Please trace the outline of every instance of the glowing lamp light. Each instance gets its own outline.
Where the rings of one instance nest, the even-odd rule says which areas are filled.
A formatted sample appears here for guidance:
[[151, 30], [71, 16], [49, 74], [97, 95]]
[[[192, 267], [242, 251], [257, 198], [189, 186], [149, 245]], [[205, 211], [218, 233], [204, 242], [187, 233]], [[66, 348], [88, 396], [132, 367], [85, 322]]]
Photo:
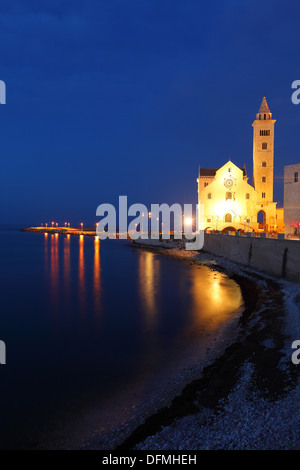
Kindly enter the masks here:
[[186, 225], [191, 225], [192, 223], [192, 219], [190, 218], [186, 218], [185, 221]]

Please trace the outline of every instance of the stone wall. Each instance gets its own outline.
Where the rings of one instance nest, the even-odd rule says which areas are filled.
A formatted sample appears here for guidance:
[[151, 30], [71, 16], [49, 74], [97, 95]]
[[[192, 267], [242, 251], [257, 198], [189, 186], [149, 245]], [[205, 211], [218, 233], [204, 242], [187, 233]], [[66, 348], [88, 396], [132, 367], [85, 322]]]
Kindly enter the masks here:
[[[295, 281], [300, 281], [300, 240], [290, 240], [284, 239], [284, 234], [279, 234], [279, 239], [266, 238], [266, 234], [262, 234], [261, 237], [247, 236], [228, 235], [222, 234], [205, 233], [205, 237], [203, 250], [216, 255], [221, 256], [229, 260], [258, 270], [274, 276], [286, 278]], [[174, 242], [170, 240], [136, 240], [135, 243], [148, 246], [155, 247], [170, 248], [182, 246], [183, 242], [178, 240]]]
[[269, 238], [250, 237], [216, 234], [205, 234], [204, 250], [217, 255], [222, 256], [232, 261], [246, 265], [263, 272], [280, 277], [283, 277], [295, 281], [300, 281], [300, 240], [273, 239]]

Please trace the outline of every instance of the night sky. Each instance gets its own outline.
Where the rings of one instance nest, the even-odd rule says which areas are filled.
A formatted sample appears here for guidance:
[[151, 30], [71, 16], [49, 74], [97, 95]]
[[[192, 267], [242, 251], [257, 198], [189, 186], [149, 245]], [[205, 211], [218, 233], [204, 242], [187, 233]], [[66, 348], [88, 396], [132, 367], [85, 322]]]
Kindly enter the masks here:
[[229, 158], [240, 167], [246, 163], [252, 184], [252, 124], [264, 95], [277, 122], [275, 126], [275, 200], [283, 203], [283, 165], [300, 163], [300, 107], [291, 103], [291, 83], [300, 78], [299, 1], [266, 0], [260, 1], [138, 0], [74, 1], [50, 0], [2, 1], [0, 5], [0, 79], [5, 81], [7, 88], [7, 104], [0, 107], [1, 169], [1, 223], [33, 225], [52, 221], [90, 224], [96, 221], [96, 207], [103, 202], [116, 204], [119, 195], [127, 195], [130, 203], [196, 203], [198, 165], [205, 167], [221, 167]]

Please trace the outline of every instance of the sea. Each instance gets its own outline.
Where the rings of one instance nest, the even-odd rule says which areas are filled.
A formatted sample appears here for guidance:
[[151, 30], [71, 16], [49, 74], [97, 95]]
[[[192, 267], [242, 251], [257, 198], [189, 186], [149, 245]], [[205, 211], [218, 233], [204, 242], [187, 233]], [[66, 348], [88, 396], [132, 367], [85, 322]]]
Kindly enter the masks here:
[[134, 247], [128, 240], [99, 240], [95, 237], [74, 236], [24, 232], [17, 227], [1, 226], [0, 231], [0, 306], [0, 339], [6, 346], [6, 364], [0, 364], [1, 403], [0, 424], [0, 449], [81, 447], [88, 436], [108, 432], [136, 416], [142, 402], [150, 399], [169, 377], [168, 373], [193, 351], [192, 361], [204, 354], [212, 339], [216, 342], [224, 330], [240, 315], [243, 301], [239, 285], [224, 274], [203, 266], [191, 265], [183, 260]]

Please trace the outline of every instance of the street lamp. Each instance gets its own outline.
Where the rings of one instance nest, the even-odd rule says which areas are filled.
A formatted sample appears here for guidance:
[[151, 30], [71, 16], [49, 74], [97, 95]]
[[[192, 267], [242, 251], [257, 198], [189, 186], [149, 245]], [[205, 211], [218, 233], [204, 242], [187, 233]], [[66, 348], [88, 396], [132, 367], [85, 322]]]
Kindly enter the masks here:
[[81, 230], [83, 233], [83, 223], [79, 224], [81, 225]]
[[52, 223], [52, 229], [54, 225], [54, 224], [53, 220]]
[[157, 232], [159, 236], [159, 219], [157, 216]]
[[151, 217], [152, 215], [150, 211], [148, 216], [149, 218], [149, 222], [148, 233], [152, 232], [151, 231]]
[[192, 220], [189, 216], [188, 218], [185, 218], [184, 225], [184, 231], [186, 227], [186, 226], [191, 227], [192, 227]]

